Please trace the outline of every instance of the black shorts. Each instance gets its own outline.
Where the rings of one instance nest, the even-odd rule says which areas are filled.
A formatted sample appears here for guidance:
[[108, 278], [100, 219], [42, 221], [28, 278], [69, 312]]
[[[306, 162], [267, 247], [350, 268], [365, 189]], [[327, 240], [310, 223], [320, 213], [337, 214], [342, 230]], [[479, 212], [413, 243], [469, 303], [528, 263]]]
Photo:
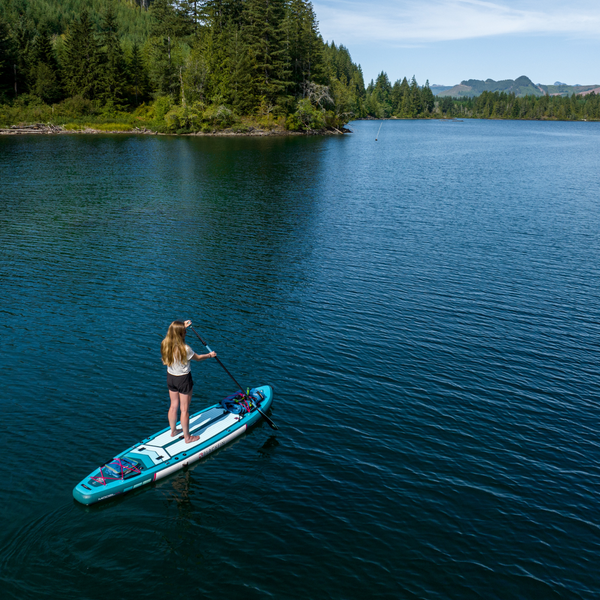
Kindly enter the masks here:
[[191, 394], [193, 386], [193, 381], [192, 377], [191, 372], [181, 376], [175, 376], [167, 372], [167, 383], [169, 391], [174, 391], [186, 395]]

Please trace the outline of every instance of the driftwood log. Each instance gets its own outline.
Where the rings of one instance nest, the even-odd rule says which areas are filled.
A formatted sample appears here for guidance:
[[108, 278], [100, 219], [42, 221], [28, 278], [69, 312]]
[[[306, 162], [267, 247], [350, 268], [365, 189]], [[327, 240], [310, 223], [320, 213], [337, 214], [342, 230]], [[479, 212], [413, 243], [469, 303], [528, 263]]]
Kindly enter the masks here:
[[63, 132], [63, 127], [48, 124], [38, 123], [39, 124], [25, 125], [13, 125], [9, 128], [0, 128], [0, 134], [8, 135], [31, 134], [51, 134]]

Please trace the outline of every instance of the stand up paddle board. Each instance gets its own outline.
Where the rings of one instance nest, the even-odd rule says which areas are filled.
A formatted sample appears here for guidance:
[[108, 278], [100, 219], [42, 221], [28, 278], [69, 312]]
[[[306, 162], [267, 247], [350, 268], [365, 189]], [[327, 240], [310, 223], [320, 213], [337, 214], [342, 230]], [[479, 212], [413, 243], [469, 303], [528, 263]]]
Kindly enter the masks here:
[[169, 427], [132, 446], [94, 471], [73, 488], [73, 497], [82, 504], [89, 505], [127, 492], [163, 478], [204, 457], [233, 440], [259, 421], [261, 416], [256, 407], [265, 413], [271, 405], [273, 398], [273, 389], [266, 385], [250, 390], [251, 402], [241, 403], [243, 413], [237, 414], [230, 410], [239, 410], [232, 401], [211, 406], [191, 416], [189, 424], [190, 434], [199, 436], [199, 440], [186, 444], [183, 435], [171, 437]]

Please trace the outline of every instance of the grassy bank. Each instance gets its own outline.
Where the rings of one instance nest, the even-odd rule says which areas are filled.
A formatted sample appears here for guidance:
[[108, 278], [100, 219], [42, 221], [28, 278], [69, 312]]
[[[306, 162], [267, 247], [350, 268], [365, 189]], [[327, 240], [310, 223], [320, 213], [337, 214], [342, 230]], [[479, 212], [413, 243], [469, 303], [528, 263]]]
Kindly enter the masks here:
[[239, 134], [261, 132], [306, 132], [330, 130], [337, 131], [343, 126], [332, 112], [318, 110], [309, 104], [299, 103], [298, 111], [288, 116], [274, 114], [268, 111], [250, 116], [237, 114], [227, 106], [197, 102], [184, 105], [176, 104], [168, 97], [161, 97], [148, 104], [143, 104], [131, 112], [110, 104], [105, 105], [79, 97], [73, 97], [52, 105], [44, 103], [35, 98], [23, 95], [12, 104], [0, 105], [0, 128], [42, 123], [60, 127], [68, 131], [134, 131], [145, 130], [156, 133], [173, 134], [209, 133], [228, 132]]

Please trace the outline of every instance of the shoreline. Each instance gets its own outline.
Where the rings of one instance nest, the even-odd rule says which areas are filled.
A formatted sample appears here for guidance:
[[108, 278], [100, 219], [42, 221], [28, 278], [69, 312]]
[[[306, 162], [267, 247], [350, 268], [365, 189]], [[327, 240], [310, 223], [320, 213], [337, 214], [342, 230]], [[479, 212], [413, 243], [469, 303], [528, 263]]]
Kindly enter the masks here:
[[490, 121], [524, 121], [528, 122], [537, 121], [566, 122], [599, 122], [600, 119], [589, 118], [585, 119], [561, 119], [554, 117], [524, 118], [487, 117], [487, 118], [478, 116], [474, 117], [470, 116], [462, 115], [461, 116], [449, 117], [432, 116], [422, 117], [383, 117], [381, 118], [369, 116], [352, 119], [352, 121], [371, 121], [394, 120], [401, 120], [426, 121], [430, 120], [445, 121], [483, 120]]
[[264, 130], [256, 128], [246, 131], [232, 129], [216, 130], [209, 132], [177, 133], [168, 133], [158, 132], [145, 128], [134, 128], [126, 130], [118, 129], [113, 130], [107, 129], [97, 129], [87, 127], [83, 129], [67, 129], [62, 126], [38, 123], [29, 125], [13, 125], [7, 128], [0, 128], [0, 135], [77, 135], [117, 134], [190, 137], [256, 137], [279, 136], [344, 135], [354, 132], [344, 127], [333, 130], [326, 129], [322, 130], [292, 131], [281, 129]]
[[[208, 132], [172, 133], [159, 132], [143, 127], [134, 127], [130, 129], [99, 129], [92, 127], [87, 127], [79, 129], [68, 129], [63, 126], [43, 123], [12, 125], [8, 127], [0, 128], [0, 136], [31, 135], [90, 135], [113, 134], [188, 137], [268, 137], [307, 136], [334, 136], [352, 134], [353, 131], [345, 127], [319, 130], [291, 131], [279, 127], [270, 129], [250, 128], [246, 130], [233, 128]], [[424, 121], [461, 122], [468, 120], [517, 121], [576, 122], [598, 122], [598, 119], [562, 119], [547, 117], [531, 119], [511, 119], [498, 117], [483, 119], [479, 117], [469, 117], [465, 116], [457, 117], [390, 117], [378, 118], [369, 116], [352, 120], [354, 121], [413, 120]]]

